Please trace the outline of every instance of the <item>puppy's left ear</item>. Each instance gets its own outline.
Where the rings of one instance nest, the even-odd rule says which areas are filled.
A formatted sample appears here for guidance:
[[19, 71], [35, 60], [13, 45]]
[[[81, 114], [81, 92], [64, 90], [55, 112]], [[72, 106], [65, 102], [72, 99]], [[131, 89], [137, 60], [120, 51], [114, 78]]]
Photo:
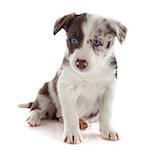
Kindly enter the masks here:
[[125, 40], [127, 32], [127, 29], [124, 25], [117, 21], [113, 20], [109, 20], [109, 25], [111, 29], [115, 34], [115, 37], [116, 35], [118, 39], [121, 44], [124, 40]]
[[53, 34], [54, 32], [54, 35], [62, 29], [62, 28], [66, 30], [67, 31], [69, 27], [71, 22], [74, 18], [76, 15], [75, 13], [71, 13], [73, 14], [69, 14], [62, 17], [56, 20], [54, 27]]

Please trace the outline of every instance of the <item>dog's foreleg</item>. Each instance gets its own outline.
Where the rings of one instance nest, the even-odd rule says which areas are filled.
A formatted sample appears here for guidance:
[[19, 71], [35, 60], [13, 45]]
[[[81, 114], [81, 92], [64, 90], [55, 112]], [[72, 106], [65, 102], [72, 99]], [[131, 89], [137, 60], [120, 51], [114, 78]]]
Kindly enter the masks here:
[[114, 85], [112, 84], [108, 86], [107, 86], [104, 92], [103, 97], [99, 100], [100, 106], [99, 113], [100, 111], [99, 122], [101, 134], [101, 137], [106, 140], [111, 140], [115, 141], [119, 139], [118, 134], [113, 130], [110, 122], [111, 116], [111, 108], [114, 92]]
[[59, 84], [58, 88], [58, 92], [60, 104], [61, 106], [62, 112], [64, 119], [64, 134], [63, 138], [64, 142], [72, 144], [79, 143], [81, 142], [81, 139], [79, 131], [79, 116], [77, 111], [76, 104], [78, 97], [77, 93], [76, 93], [74, 88], [71, 85], [71, 87], [61, 84]]

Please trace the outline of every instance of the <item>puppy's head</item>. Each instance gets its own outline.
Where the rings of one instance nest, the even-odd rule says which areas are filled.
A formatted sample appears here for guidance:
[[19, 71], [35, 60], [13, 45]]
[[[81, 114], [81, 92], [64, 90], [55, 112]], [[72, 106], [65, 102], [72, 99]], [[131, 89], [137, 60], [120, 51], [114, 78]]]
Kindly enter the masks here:
[[64, 16], [56, 21], [54, 28], [54, 35], [58, 32], [63, 28], [66, 31], [67, 35], [67, 46], [70, 54], [69, 61], [73, 70], [74, 70], [81, 73], [86, 72], [90, 72], [96, 69], [98, 65], [102, 60], [102, 59], [108, 52], [112, 46], [116, 36], [121, 44], [125, 39], [127, 30], [126, 27], [119, 22], [116, 21], [91, 14], [87, 14], [85, 13], [78, 15], [74, 13], [68, 15]]

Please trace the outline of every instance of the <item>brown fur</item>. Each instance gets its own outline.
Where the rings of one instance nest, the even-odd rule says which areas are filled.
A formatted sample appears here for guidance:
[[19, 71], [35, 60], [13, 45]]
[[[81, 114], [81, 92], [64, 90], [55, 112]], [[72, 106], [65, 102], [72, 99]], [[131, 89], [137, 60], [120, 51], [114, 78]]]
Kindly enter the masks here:
[[54, 35], [58, 32], [63, 28], [67, 31], [68, 29], [69, 24], [70, 26], [71, 21], [75, 16], [77, 14], [73, 13], [72, 14], [66, 15], [61, 18], [57, 20], [54, 26], [54, 32], [53, 30]]
[[112, 57], [111, 61], [110, 59], [110, 65], [116, 70], [115, 75], [117, 79], [117, 67], [118, 69], [117, 65], [117, 61], [115, 57]]
[[[82, 30], [81, 27], [82, 23], [86, 21], [86, 14], [84, 13], [85, 14], [76, 15], [70, 26], [67, 31], [67, 45], [70, 52], [71, 53], [73, 53], [75, 49], [80, 48], [82, 45], [84, 35]], [[73, 45], [71, 42], [71, 38], [73, 37], [77, 38], [78, 42], [78, 43], [77, 45]]]
[[[61, 28], [65, 29], [67, 33], [67, 45], [70, 52], [71, 53], [73, 53], [75, 49], [80, 48], [82, 44], [83, 40], [83, 37], [84, 35], [81, 28], [82, 23], [86, 21], [86, 13], [80, 14], [81, 15], [77, 15], [74, 13], [72, 14], [70, 14], [63, 17], [57, 20], [54, 27], [54, 35], [61, 30]], [[77, 45], [73, 45], [70, 40], [71, 40], [72, 36], [73, 37], [77, 38], [78, 42], [78, 44]]]
[[39, 104], [37, 100], [35, 100], [32, 104], [30, 108], [31, 110], [40, 109], [39, 106]]
[[69, 62], [68, 58], [64, 57], [63, 61], [63, 65], [67, 66], [68, 64], [69, 66]]
[[117, 69], [117, 62], [115, 57], [113, 57], [110, 62], [110, 63], [113, 67], [113, 68]]
[[55, 77], [52, 82], [53, 82], [54, 92], [57, 94], [55, 95], [59, 95], [57, 93], [57, 84], [59, 76], [58, 73], [57, 73]]
[[49, 96], [48, 83], [47, 81], [39, 91], [39, 94], [47, 96]]

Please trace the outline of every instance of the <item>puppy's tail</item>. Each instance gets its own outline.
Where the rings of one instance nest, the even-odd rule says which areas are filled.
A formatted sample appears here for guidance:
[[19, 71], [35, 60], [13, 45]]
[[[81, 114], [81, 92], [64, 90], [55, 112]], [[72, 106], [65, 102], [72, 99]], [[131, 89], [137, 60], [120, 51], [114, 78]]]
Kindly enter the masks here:
[[30, 103], [22, 104], [18, 104], [18, 107], [21, 108], [31, 108], [33, 103], [34, 102], [28, 102]]

